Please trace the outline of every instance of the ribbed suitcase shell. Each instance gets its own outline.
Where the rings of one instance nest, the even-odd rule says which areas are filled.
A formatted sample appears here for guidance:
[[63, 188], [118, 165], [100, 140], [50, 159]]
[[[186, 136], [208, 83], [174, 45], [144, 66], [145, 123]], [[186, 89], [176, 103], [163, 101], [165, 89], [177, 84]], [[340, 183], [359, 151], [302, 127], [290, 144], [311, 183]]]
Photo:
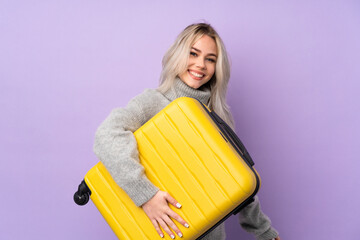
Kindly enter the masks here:
[[[135, 132], [139, 153], [140, 161], [145, 169], [145, 173], [149, 180], [162, 190], [168, 192], [182, 205], [182, 209], [171, 208], [190, 224], [190, 228], [186, 228], [174, 220], [176, 224], [183, 233], [183, 239], [195, 239], [203, 237], [209, 229], [227, 218], [240, 205], [255, 195], [260, 186], [260, 179], [256, 171], [249, 163], [245, 161], [242, 152], [236, 149], [227, 133], [220, 126], [205, 106], [195, 99], [186, 97], [181, 97], [172, 102]], [[120, 240], [161, 239], [151, 222], [141, 208], [137, 207], [128, 196], [114, 181], [102, 163], [98, 162], [85, 176], [85, 181], [91, 192], [91, 199]], [[166, 239], [171, 239], [163, 230]]]

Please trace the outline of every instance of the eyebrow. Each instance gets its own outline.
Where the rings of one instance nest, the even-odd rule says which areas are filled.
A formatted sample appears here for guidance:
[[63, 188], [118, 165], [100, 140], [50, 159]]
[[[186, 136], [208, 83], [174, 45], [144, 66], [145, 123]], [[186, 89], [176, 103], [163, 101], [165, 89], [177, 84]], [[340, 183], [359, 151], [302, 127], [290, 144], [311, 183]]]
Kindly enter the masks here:
[[[207, 55], [217, 57], [217, 55], [213, 53], [211, 53]], [[202, 51], [196, 48], [192, 47], [192, 49], [194, 49], [196, 51], [200, 52]]]

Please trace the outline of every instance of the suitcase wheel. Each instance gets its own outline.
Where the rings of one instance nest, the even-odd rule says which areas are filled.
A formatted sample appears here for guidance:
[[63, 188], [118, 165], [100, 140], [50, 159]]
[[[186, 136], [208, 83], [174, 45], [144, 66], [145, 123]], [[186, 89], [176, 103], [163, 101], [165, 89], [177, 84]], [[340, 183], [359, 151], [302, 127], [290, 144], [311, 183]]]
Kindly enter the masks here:
[[73, 198], [75, 202], [75, 203], [81, 206], [86, 205], [88, 203], [90, 196], [91, 192], [87, 185], [86, 184], [84, 180], [83, 180], [79, 186], [77, 193], [76, 191]]

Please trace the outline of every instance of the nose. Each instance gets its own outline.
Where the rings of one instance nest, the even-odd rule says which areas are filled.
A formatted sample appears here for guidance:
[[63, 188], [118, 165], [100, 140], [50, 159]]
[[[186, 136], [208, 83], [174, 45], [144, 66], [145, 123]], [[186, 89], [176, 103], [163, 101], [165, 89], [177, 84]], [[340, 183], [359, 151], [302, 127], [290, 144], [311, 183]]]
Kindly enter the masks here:
[[206, 69], [205, 59], [204, 59], [200, 57], [198, 57], [196, 62], [196, 66], [201, 69]]

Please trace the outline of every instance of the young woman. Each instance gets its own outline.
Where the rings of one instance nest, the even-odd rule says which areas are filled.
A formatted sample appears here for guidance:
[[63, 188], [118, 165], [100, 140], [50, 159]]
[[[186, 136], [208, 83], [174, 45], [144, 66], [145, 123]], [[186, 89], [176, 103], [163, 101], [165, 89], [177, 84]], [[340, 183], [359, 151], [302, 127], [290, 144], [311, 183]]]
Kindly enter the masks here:
[[[160, 190], [147, 179], [139, 160], [136, 140], [133, 134], [136, 130], [172, 101], [179, 97], [187, 96], [196, 98], [207, 105], [234, 129], [232, 116], [226, 103], [226, 94], [230, 73], [230, 66], [224, 45], [218, 34], [208, 23], [191, 24], [183, 30], [163, 58], [163, 68], [160, 81], [160, 86], [156, 89], [147, 89], [141, 94], [131, 99], [126, 107], [114, 109], [97, 130], [95, 139], [94, 152], [104, 164], [118, 185], [127, 193], [137, 206], [141, 207], [152, 222], [160, 237], [164, 237], [162, 229], [173, 239], [177, 235], [182, 238], [182, 232], [176, 227], [174, 220], [187, 227], [192, 227], [169, 207], [169, 203], [176, 207], [180, 208], [181, 204], [167, 193]], [[259, 200], [255, 196], [255, 201], [250, 204], [239, 213], [239, 220], [242, 227], [247, 231], [253, 233], [258, 240], [280, 239], [276, 230], [272, 228], [269, 218], [261, 212]], [[216, 228], [203, 239], [221, 240], [225, 238], [225, 229], [223, 223]]]

